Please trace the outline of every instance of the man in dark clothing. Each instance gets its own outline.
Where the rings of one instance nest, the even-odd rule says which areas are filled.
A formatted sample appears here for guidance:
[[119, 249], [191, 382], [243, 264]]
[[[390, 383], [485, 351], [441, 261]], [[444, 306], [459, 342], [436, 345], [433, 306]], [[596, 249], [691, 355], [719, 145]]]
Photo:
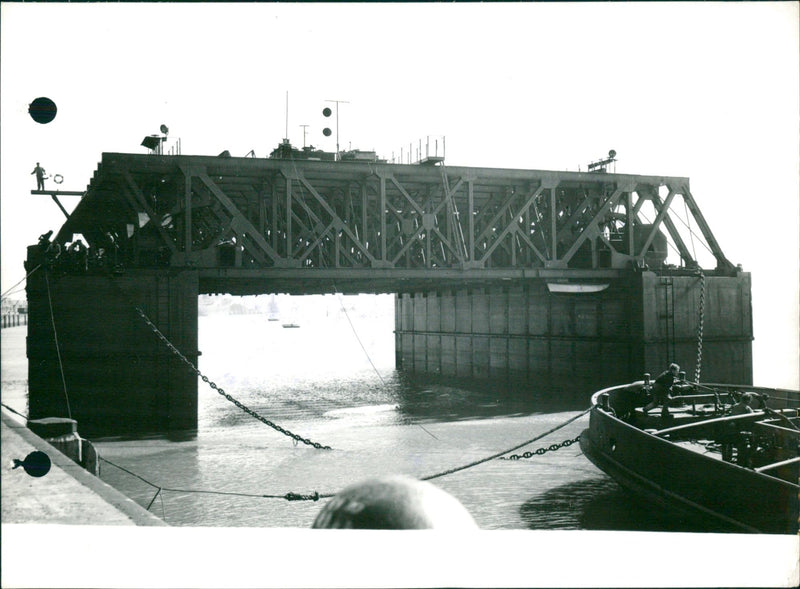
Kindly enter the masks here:
[[671, 398], [670, 393], [673, 385], [677, 380], [680, 369], [679, 365], [672, 363], [667, 370], [661, 373], [654, 382], [652, 390], [653, 394], [653, 399], [646, 405], [642, 408], [645, 414], [650, 410], [660, 405], [662, 406], [662, 416], [665, 417], [669, 416], [668, 404]]
[[730, 411], [730, 415], [741, 415], [755, 412], [753, 407], [756, 403], [756, 397], [751, 393], [744, 393], [737, 404], [733, 405]]
[[42, 191], [44, 190], [44, 181], [45, 171], [40, 165], [38, 161], [36, 165], [31, 174], [36, 174], [37, 186], [37, 190]]

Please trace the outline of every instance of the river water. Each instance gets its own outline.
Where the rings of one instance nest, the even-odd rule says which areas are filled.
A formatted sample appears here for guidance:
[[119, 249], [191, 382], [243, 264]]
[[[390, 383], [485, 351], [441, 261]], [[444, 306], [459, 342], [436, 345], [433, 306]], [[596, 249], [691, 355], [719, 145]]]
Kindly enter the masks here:
[[[436, 377], [412, 376], [394, 370], [393, 314], [390, 300], [387, 309], [361, 314], [356, 310], [295, 315], [299, 328], [287, 329], [264, 313], [246, 315], [212, 314], [199, 317], [200, 370], [232, 396], [279, 426], [334, 449], [329, 452], [298, 443], [249, 416], [201, 381], [199, 385], [199, 429], [182, 435], [93, 439], [102, 457], [127, 471], [102, 462], [101, 478], [174, 526], [277, 527], [309, 528], [324, 501], [288, 501], [263, 495], [333, 493], [352, 483], [377, 475], [404, 474], [421, 479], [487, 457], [543, 433], [588, 409], [590, 390], [556, 394], [487, 382], [446, 381]], [[586, 459], [576, 444], [529, 459], [490, 461], [431, 481], [463, 502], [482, 529], [691, 531], [708, 531], [673, 514], [655, 511], [631, 497]], [[25, 413], [27, 391], [24, 326], [2, 330], [3, 402]], [[539, 441], [514, 452], [520, 453], [575, 438], [588, 424], [588, 414]]]

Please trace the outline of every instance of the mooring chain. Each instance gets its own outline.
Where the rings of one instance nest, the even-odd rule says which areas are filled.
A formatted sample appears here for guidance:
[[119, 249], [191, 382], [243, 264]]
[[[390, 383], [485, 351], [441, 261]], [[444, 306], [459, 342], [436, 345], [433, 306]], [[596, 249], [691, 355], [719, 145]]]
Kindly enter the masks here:
[[698, 340], [698, 344], [695, 374], [695, 381], [700, 382], [702, 358], [703, 339], [704, 319], [705, 295], [706, 284], [705, 277], [702, 271], [699, 272], [700, 282], [700, 286], [699, 311], [697, 336]]
[[504, 456], [499, 459], [503, 460], [518, 460], [522, 458], [528, 459], [536, 455], [542, 455], [549, 451], [556, 451], [561, 448], [568, 447], [575, 443], [579, 442], [580, 438], [580, 435], [573, 439], [568, 439], [556, 444], [552, 444], [548, 447], [541, 447], [533, 451], [527, 451], [522, 454], [515, 454], [508, 456]]
[[501, 457], [508, 453], [521, 448], [541, 439], [549, 435], [582, 417], [591, 411], [591, 406], [582, 412], [540, 434], [533, 438], [518, 444], [512, 447], [458, 467], [453, 468], [431, 475], [421, 478], [420, 480], [426, 481], [441, 477], [474, 467], [484, 463]]
[[137, 312], [161, 341], [177, 356], [192, 369], [192, 371], [213, 389], [222, 396], [246, 413], [279, 432], [291, 438], [296, 442], [300, 442], [318, 449], [330, 450], [332, 448], [310, 440], [287, 430], [267, 419], [243, 404], [225, 391], [205, 375], [183, 354], [164, 336], [158, 328], [149, 318], [140, 307], [136, 307]]

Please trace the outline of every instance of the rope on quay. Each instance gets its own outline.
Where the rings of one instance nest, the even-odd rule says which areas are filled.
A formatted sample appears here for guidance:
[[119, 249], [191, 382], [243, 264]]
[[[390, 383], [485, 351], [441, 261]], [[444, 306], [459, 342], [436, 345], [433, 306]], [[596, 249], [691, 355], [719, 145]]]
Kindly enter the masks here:
[[543, 433], [531, 439], [506, 450], [499, 452], [487, 457], [483, 458], [462, 466], [453, 468], [436, 474], [421, 478], [420, 480], [427, 481], [467, 469], [500, 457], [504, 455], [534, 442], [560, 429], [582, 417], [591, 411], [592, 407], [589, 407], [588, 409]]
[[283, 499], [289, 501], [309, 500], [313, 501], [317, 501], [322, 498], [329, 498], [334, 496], [334, 494], [320, 494], [316, 491], [312, 494], [302, 494], [291, 492], [282, 495], [272, 494], [263, 494], [208, 490], [194, 489], [183, 489], [166, 487], [156, 484], [133, 472], [103, 457], [99, 457], [100, 460], [138, 479], [157, 490], [147, 507], [149, 509], [162, 492], [169, 492], [189, 494], [208, 494], [257, 498]]
[[[190, 494], [194, 493], [199, 494], [209, 494], [235, 496], [245, 497], [283, 499], [289, 501], [297, 501], [306, 500], [317, 501], [321, 499], [333, 497], [336, 493], [321, 494], [315, 491], [313, 494], [302, 494], [293, 492], [289, 492], [283, 495], [217, 491], [192, 489], [182, 489], [166, 487], [158, 485], [150, 481], [126, 468], [119, 465], [101, 456], [97, 456], [100, 460], [138, 479], [157, 490], [147, 507], [148, 512], [155, 501], [163, 491], [170, 492]], [[27, 420], [28, 417], [8, 405], [0, 401], [0, 405], [15, 414]], [[162, 500], [162, 511], [163, 509], [163, 498]]]
[[27, 421], [28, 417], [25, 415], [16, 410], [9, 406], [4, 403], [0, 403], [0, 405], [15, 414], [21, 417]]

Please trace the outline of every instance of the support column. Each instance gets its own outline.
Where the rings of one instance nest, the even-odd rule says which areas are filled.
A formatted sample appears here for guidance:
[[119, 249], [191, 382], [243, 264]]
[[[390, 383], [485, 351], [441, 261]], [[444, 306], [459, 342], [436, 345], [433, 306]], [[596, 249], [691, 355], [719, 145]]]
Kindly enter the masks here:
[[[162, 343], [136, 312], [135, 306], [139, 306], [160, 330], [192, 363], [197, 364], [197, 313], [198, 279], [196, 272], [129, 271], [119, 276], [59, 274], [41, 269], [28, 278], [27, 290], [30, 319], [27, 343], [30, 418], [68, 417], [67, 396], [71, 413], [85, 435], [117, 435], [127, 432], [183, 430], [197, 428], [197, 376]], [[62, 362], [56, 352], [56, 334]]]

